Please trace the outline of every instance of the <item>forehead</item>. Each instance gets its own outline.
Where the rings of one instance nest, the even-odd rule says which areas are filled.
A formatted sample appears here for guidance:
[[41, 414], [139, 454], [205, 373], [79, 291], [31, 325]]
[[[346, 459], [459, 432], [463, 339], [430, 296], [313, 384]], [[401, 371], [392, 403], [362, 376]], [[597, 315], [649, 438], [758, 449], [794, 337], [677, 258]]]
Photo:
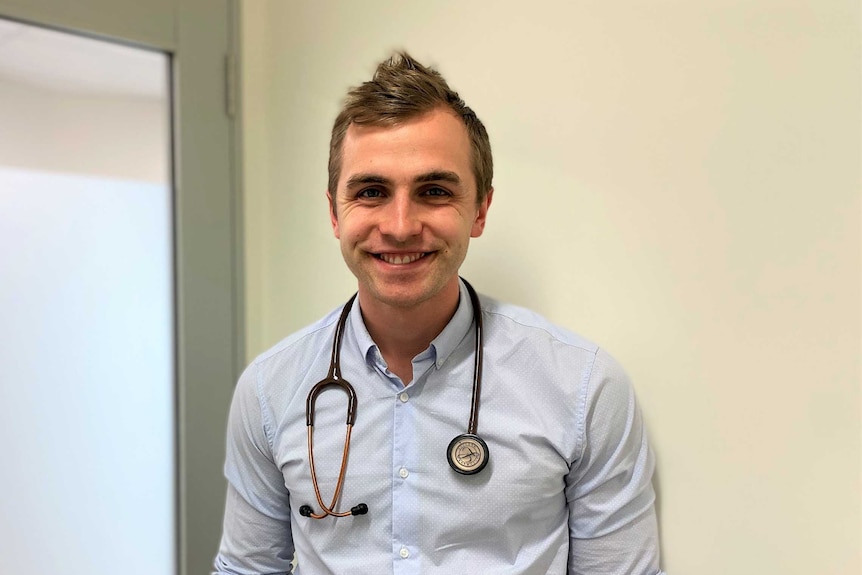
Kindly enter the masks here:
[[345, 135], [342, 150], [342, 160], [338, 188], [356, 173], [378, 174], [394, 181], [411, 180], [415, 175], [435, 171], [449, 171], [457, 173], [465, 184], [473, 185], [471, 169], [471, 147], [466, 127], [461, 119], [446, 109], [436, 109], [390, 126], [350, 125]]

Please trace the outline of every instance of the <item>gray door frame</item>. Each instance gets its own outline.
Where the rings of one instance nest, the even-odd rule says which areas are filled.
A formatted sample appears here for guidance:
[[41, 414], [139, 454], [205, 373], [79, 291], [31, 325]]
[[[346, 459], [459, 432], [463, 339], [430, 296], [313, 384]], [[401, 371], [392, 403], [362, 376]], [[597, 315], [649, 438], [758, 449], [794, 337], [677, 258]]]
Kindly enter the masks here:
[[0, 0], [0, 16], [7, 18], [166, 52], [172, 56], [173, 168], [175, 236], [176, 351], [177, 575], [197, 575], [210, 572], [220, 536], [226, 486], [222, 473], [226, 417], [236, 378], [244, 364], [240, 180], [240, 125], [236, 90], [239, 16], [236, 0], [75, 0]]

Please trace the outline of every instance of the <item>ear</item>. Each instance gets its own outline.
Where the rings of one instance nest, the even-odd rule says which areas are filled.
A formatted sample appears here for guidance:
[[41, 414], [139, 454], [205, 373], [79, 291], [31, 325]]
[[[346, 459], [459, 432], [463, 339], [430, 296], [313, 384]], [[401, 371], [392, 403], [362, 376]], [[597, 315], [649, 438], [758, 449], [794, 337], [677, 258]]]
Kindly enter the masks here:
[[494, 190], [492, 186], [488, 191], [484, 198], [478, 207], [477, 213], [471, 229], [471, 237], [476, 238], [481, 236], [485, 226], [488, 210], [492, 201]]
[[328, 201], [330, 220], [334, 235], [338, 239], [340, 239], [340, 235], [337, 218], [335, 205], [335, 201], [330, 191], [327, 189], [326, 196]]

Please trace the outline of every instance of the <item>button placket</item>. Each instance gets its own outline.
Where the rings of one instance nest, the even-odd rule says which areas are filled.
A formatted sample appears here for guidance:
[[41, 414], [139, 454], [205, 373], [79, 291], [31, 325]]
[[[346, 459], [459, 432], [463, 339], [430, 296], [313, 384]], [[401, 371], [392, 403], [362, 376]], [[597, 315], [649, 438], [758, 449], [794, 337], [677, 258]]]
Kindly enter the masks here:
[[401, 389], [396, 391], [393, 404], [394, 416], [392, 462], [392, 530], [393, 574], [398, 575], [417, 575], [418, 562], [418, 549], [415, 545], [419, 539], [419, 519], [417, 514], [419, 507], [418, 491], [412, 476], [418, 456], [416, 452], [417, 406], [412, 395], [413, 389]]

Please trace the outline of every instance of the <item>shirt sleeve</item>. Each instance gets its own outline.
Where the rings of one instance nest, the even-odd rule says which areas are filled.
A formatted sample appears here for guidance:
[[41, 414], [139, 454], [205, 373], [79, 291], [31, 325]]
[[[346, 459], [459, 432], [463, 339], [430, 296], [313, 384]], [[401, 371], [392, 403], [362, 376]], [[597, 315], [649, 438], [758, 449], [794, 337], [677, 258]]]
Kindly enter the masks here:
[[630, 381], [620, 366], [602, 350], [598, 350], [583, 400], [583, 421], [580, 456], [573, 464], [566, 480], [566, 491], [569, 513], [570, 548], [569, 575], [655, 575], [659, 573], [659, 545], [654, 504], [655, 496], [651, 481], [654, 468], [654, 459], [648, 443], [643, 421]]
[[218, 554], [214, 562], [216, 575], [290, 574], [294, 548], [291, 531], [289, 494], [284, 484], [283, 476], [274, 461], [270, 441], [266, 434], [267, 414], [262, 408], [257, 384], [256, 367], [252, 363], [241, 376], [235, 391], [228, 421], [225, 471], [228, 487], [222, 537]]

